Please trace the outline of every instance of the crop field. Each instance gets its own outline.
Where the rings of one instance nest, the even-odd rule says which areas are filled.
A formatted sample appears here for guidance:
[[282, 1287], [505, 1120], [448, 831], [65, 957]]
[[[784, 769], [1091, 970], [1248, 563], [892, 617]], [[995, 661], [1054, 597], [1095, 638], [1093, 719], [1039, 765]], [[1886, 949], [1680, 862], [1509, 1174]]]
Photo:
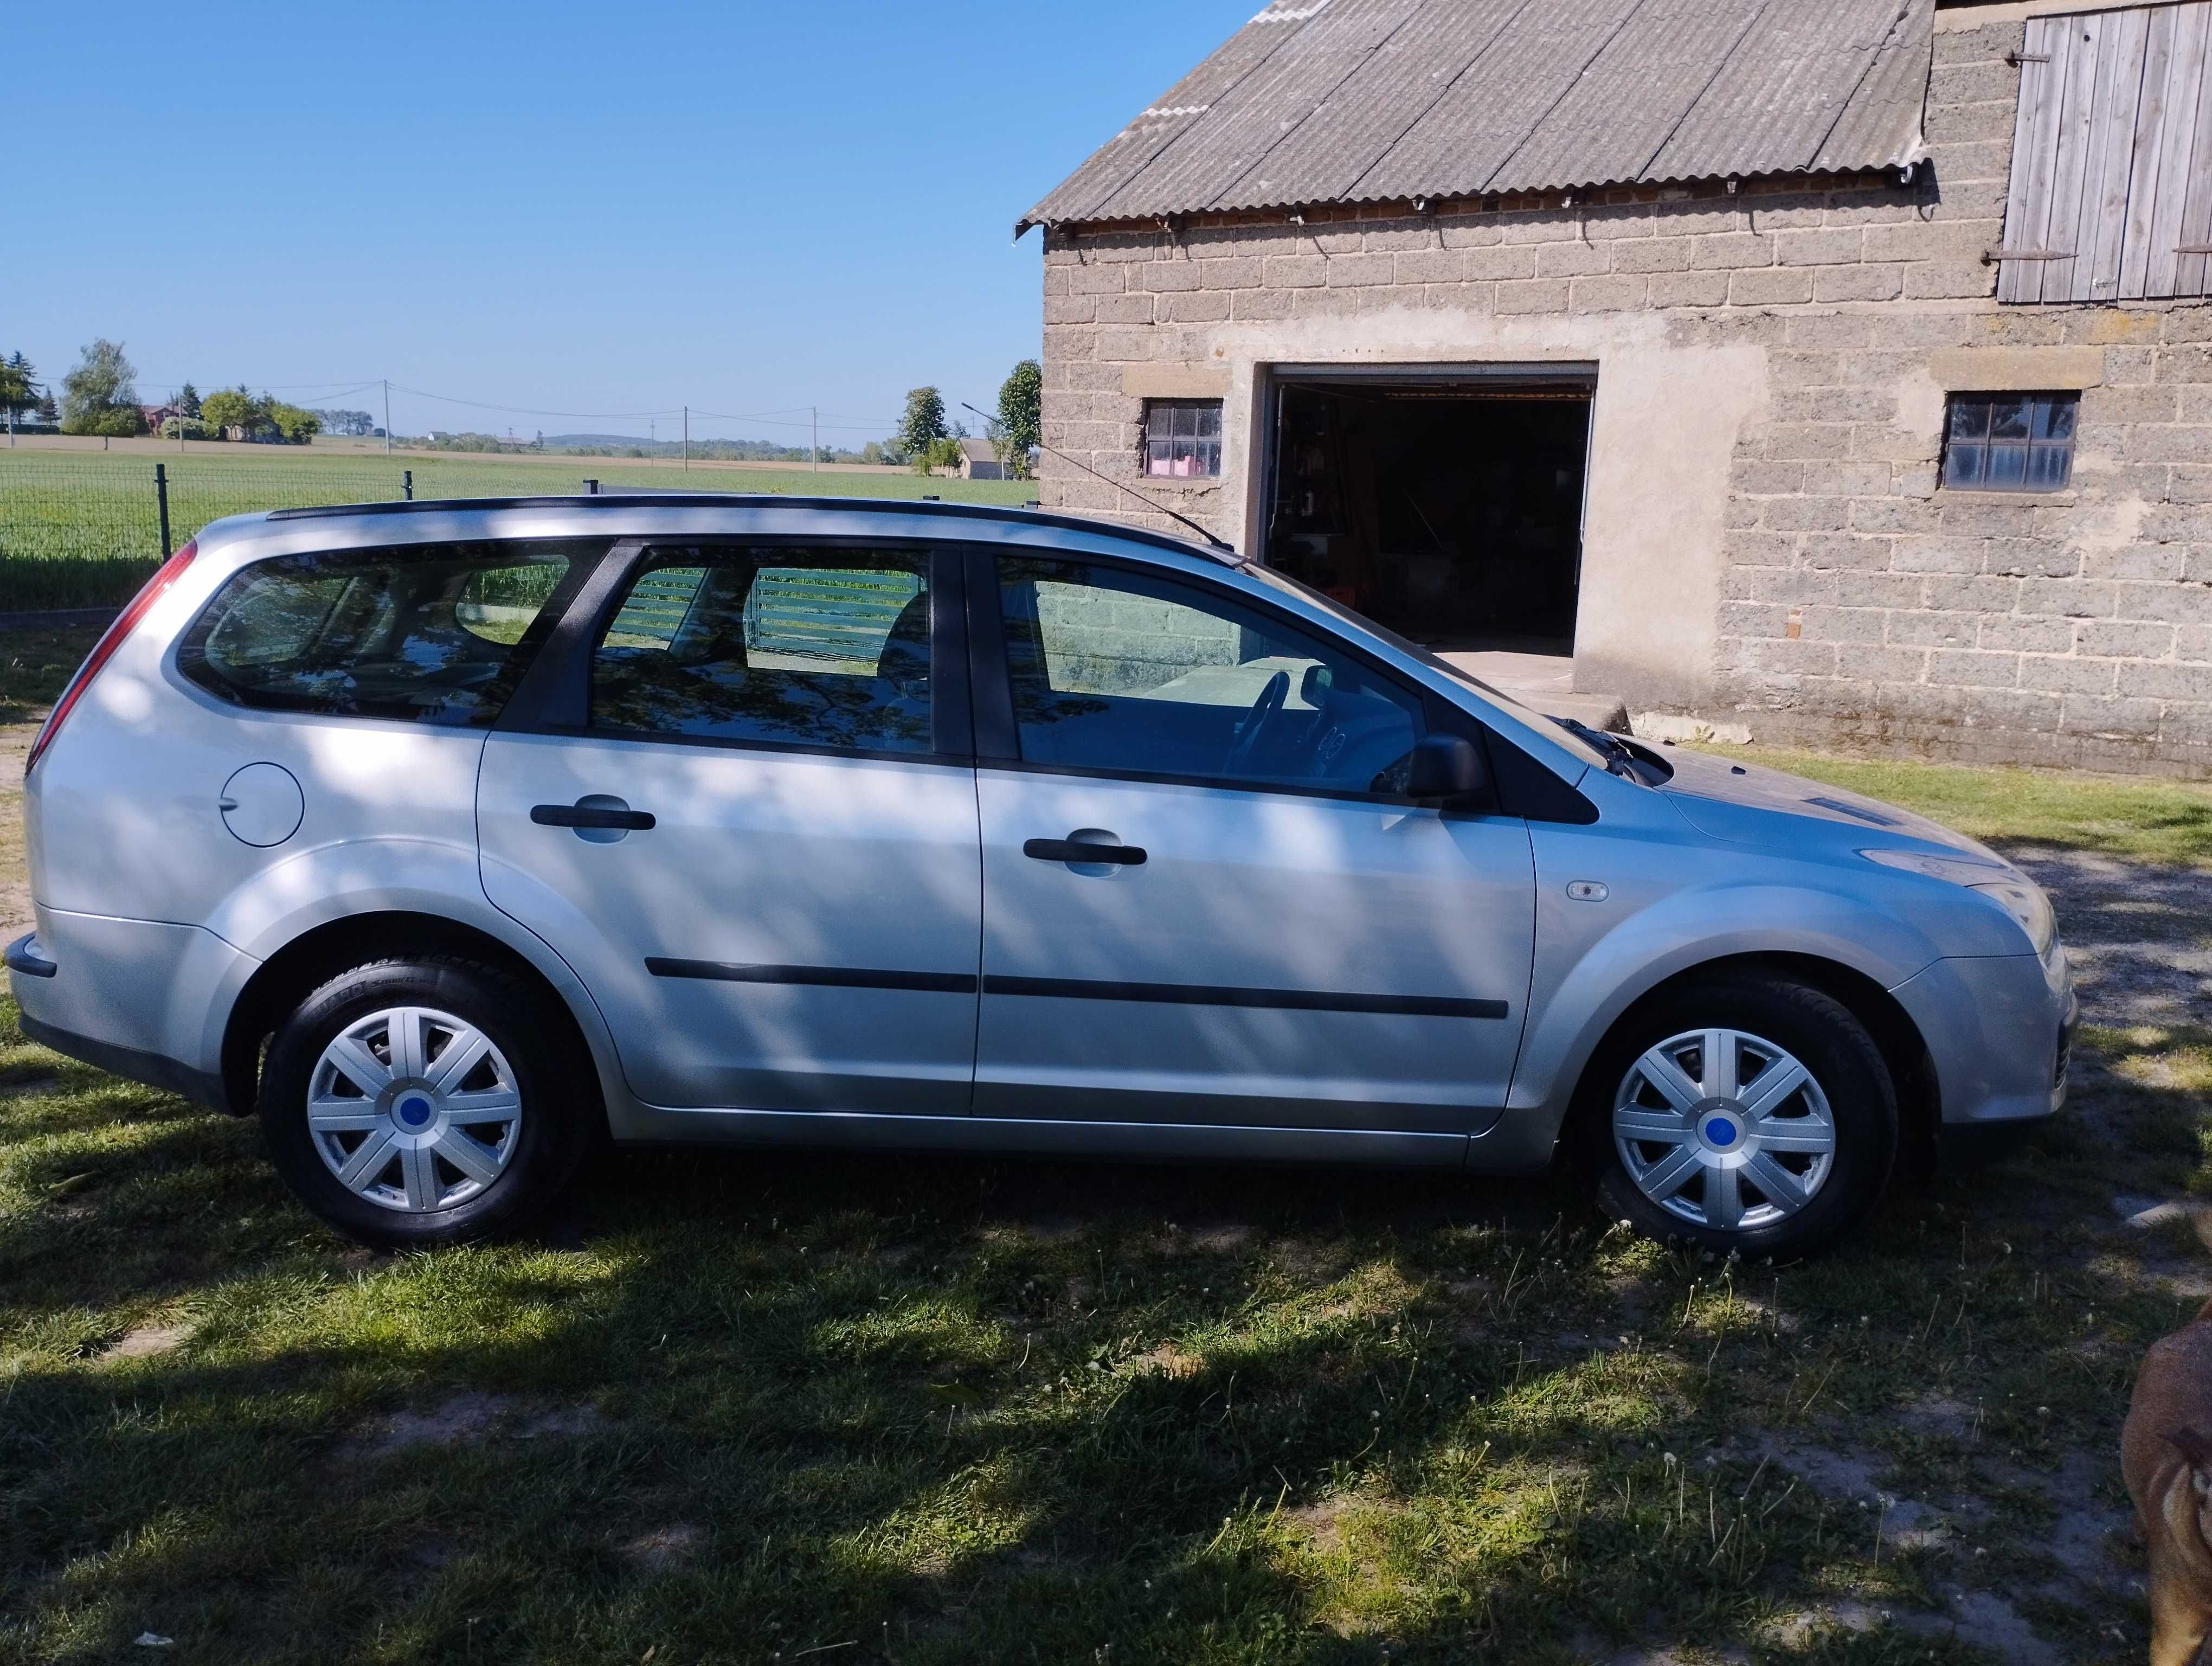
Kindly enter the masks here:
[[0, 612], [121, 605], [158, 564], [161, 551], [154, 469], [158, 462], [167, 473], [173, 545], [179, 545], [209, 522], [233, 514], [319, 504], [400, 499], [410, 489], [416, 499], [574, 494], [591, 477], [606, 492], [639, 489], [901, 498], [934, 495], [948, 501], [1018, 505], [1036, 496], [1033, 483], [925, 478], [916, 475], [701, 465], [686, 470], [610, 457], [490, 458], [366, 455], [272, 448], [268, 457], [184, 453], [179, 455], [0, 449]]

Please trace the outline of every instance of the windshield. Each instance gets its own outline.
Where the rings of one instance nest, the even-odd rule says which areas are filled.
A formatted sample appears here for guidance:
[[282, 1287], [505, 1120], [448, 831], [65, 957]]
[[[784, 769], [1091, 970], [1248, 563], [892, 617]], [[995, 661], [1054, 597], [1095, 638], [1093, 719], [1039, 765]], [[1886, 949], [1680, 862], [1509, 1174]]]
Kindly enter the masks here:
[[1575, 731], [1540, 713], [1429, 650], [1328, 596], [1281, 573], [1248, 561], [1240, 570], [1268, 586], [1296, 596], [1389, 643], [1412, 660], [1480, 691], [1484, 696], [1553, 740], [1591, 767], [1610, 770], [1611, 762], [1606, 753]]

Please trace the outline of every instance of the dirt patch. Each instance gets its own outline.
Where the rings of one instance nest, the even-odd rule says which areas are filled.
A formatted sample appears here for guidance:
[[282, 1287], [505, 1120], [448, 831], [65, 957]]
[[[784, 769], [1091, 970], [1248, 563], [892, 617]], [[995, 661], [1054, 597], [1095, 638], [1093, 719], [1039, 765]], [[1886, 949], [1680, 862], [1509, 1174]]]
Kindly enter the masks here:
[[1187, 1380], [1199, 1376], [1204, 1368], [1200, 1359], [1172, 1343], [1162, 1343], [1127, 1359], [1122, 1367], [1124, 1373], [1129, 1375], [1157, 1374], [1172, 1380]]
[[2045, 848], [2016, 849], [2013, 858], [2050, 893], [2088, 1020], [2109, 1026], [2201, 1025], [2212, 1018], [2212, 873], [2123, 861], [2087, 853]]
[[185, 1322], [143, 1325], [131, 1329], [98, 1357], [104, 1363], [155, 1357], [175, 1351], [191, 1335], [193, 1327]]
[[1313, 1503], [1282, 1511], [1281, 1520], [1301, 1534], [1310, 1546], [1317, 1551], [1329, 1551], [1342, 1543], [1342, 1522], [1352, 1502], [1344, 1495], [1334, 1495]]
[[619, 1547], [621, 1555], [645, 1572], [658, 1572], [691, 1559], [704, 1542], [704, 1530], [689, 1523], [677, 1523], [639, 1535]]
[[526, 1404], [507, 1396], [471, 1392], [455, 1395], [427, 1411], [398, 1411], [375, 1420], [343, 1450], [343, 1457], [352, 1462], [382, 1459], [418, 1448], [479, 1444], [493, 1439], [582, 1438], [603, 1429], [606, 1420], [591, 1406], [550, 1408]]

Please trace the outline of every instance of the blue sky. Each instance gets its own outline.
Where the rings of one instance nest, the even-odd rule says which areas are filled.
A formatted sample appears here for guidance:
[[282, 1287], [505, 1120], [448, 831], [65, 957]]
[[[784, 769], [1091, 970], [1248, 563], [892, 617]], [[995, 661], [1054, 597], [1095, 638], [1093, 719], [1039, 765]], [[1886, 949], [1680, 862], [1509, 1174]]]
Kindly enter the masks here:
[[[370, 408], [372, 396], [324, 397], [368, 380], [549, 412], [636, 412], [684, 404], [739, 415], [811, 404], [863, 428], [824, 428], [824, 441], [865, 438], [921, 381], [988, 406], [1006, 369], [1040, 344], [1039, 236], [1010, 242], [1018, 216], [1255, 10], [1258, 0], [1123, 0], [1111, 6], [992, 0], [955, 7], [805, 0], [782, 5], [106, 5], [0, 7], [0, 62], [9, 65], [11, 132], [0, 167], [0, 352], [21, 349], [55, 380], [95, 335], [123, 339], [150, 400], [179, 380], [297, 389], [287, 398]], [[646, 432], [646, 422], [471, 409], [394, 394], [394, 427]], [[693, 432], [802, 437], [793, 429], [699, 417]]]

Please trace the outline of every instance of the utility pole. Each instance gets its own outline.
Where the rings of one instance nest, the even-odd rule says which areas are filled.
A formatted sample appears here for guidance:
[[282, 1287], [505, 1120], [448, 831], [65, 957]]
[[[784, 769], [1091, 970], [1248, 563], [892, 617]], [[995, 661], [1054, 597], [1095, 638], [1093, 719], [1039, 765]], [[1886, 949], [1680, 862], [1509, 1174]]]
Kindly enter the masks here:
[[688, 404], [684, 407], [683, 469], [688, 472], [689, 460], [689, 435]]
[[383, 382], [384, 430], [386, 456], [391, 455], [392, 451], [392, 437], [389, 404], [389, 381], [386, 378]]
[[812, 471], [818, 474], [820, 464], [818, 406], [811, 407], [813, 436], [811, 453]]

